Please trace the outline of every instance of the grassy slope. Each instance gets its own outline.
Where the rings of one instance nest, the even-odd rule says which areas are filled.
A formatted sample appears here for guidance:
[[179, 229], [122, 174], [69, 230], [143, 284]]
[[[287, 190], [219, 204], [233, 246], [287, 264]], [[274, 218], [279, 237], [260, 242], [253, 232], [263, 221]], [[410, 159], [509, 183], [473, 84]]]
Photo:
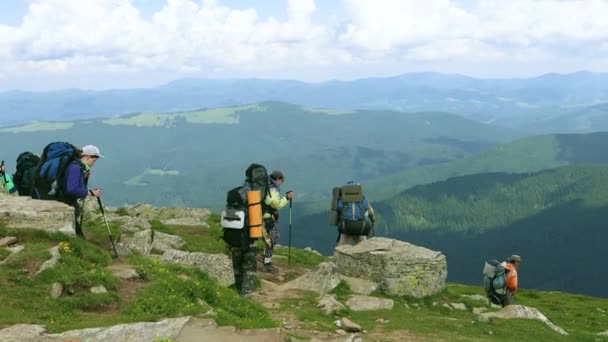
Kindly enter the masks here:
[[[214, 318], [222, 325], [234, 325], [245, 328], [277, 326], [276, 318], [290, 315], [298, 318], [300, 327], [297, 334], [312, 337], [316, 334], [336, 330], [333, 321], [345, 316], [362, 325], [371, 340], [394, 340], [406, 330], [409, 337], [469, 341], [490, 339], [519, 341], [524, 340], [546, 341], [563, 340], [599, 341], [595, 334], [608, 328], [608, 300], [556, 292], [521, 291], [517, 298], [519, 303], [538, 308], [555, 323], [571, 333], [570, 338], [561, 337], [540, 323], [522, 320], [498, 320], [490, 324], [479, 323], [471, 310], [486, 304], [462, 298], [461, 294], [482, 294], [481, 287], [451, 284], [441, 293], [427, 299], [395, 298], [395, 309], [361, 313], [346, 310], [332, 316], [323, 316], [316, 306], [315, 294], [303, 292], [294, 297], [279, 299], [281, 305], [268, 310], [253, 302], [239, 298], [232, 290], [219, 287], [203, 273], [187, 268], [163, 264], [135, 256], [127, 259], [111, 260], [109, 245], [103, 226], [91, 221], [87, 225], [88, 240], [84, 241], [59, 234], [47, 234], [32, 230], [10, 230], [0, 227], [0, 235], [15, 235], [27, 248], [0, 267], [0, 277], [3, 289], [0, 293], [0, 300], [5, 304], [0, 314], [0, 326], [17, 323], [36, 323], [46, 325], [50, 331], [59, 332], [64, 330], [186, 315], [204, 315], [211, 307], [218, 315]], [[153, 221], [153, 229], [182, 236], [187, 242], [186, 251], [225, 252], [225, 247], [218, 238], [220, 234], [216, 214], [209, 219], [210, 228], [169, 226]], [[277, 251], [279, 265], [284, 268], [313, 267], [326, 258], [295, 248], [291, 250], [291, 265], [287, 266], [284, 258], [289, 250], [280, 246]], [[47, 248], [61, 241], [65, 242], [60, 265], [35, 277], [31, 274], [48, 256]], [[120, 281], [105, 270], [105, 266], [116, 262], [134, 265], [143, 278], [137, 281]], [[48, 298], [49, 285], [57, 281], [76, 293], [55, 299]], [[468, 311], [454, 311], [444, 308], [441, 303], [463, 302], [468, 306]], [[334, 292], [341, 301], [345, 301], [351, 292], [343, 283]], [[108, 294], [94, 295], [87, 292], [88, 287], [103, 284], [108, 290]], [[196, 299], [203, 299], [207, 304], [200, 306]]]

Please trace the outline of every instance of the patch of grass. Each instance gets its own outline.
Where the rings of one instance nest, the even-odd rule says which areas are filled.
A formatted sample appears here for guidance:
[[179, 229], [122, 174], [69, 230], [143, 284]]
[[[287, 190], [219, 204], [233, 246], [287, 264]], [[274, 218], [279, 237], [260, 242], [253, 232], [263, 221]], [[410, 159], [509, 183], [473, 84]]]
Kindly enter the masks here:
[[273, 321], [266, 309], [258, 304], [241, 298], [232, 290], [219, 286], [207, 275], [198, 270], [177, 265], [161, 263], [153, 259], [149, 260], [133, 256], [132, 261], [137, 265], [139, 274], [153, 283], [145, 288], [135, 301], [125, 308], [124, 314], [136, 320], [149, 320], [153, 318], [203, 314], [211, 308], [217, 313], [216, 322], [220, 325], [232, 325], [242, 328], [260, 328], [277, 327], [277, 322]]
[[[489, 308], [487, 301], [479, 301], [461, 296], [477, 294], [483, 295], [483, 290], [479, 287], [454, 284], [448, 284], [447, 288], [439, 294], [422, 299], [403, 297], [389, 297], [378, 293], [374, 296], [390, 298], [394, 301], [394, 309], [358, 312], [346, 309], [337, 314], [326, 316], [316, 307], [317, 294], [305, 293], [300, 297], [282, 298], [280, 310], [296, 317], [304, 328], [325, 331], [335, 330], [334, 321], [342, 317], [347, 317], [372, 333], [384, 333], [389, 334], [393, 331], [405, 330], [421, 338], [438, 339], [453, 341], [484, 341], [488, 340], [511, 341], [600, 341], [608, 339], [595, 335], [608, 327], [608, 300], [591, 297], [554, 292], [550, 293], [524, 290], [517, 294], [517, 303], [536, 308], [542, 312], [554, 323], [566, 330], [571, 335], [567, 336], [559, 335], [541, 322], [522, 319], [496, 319], [488, 323], [479, 322], [478, 317], [471, 312], [474, 307], [486, 307], [490, 311], [498, 309]], [[351, 294], [346, 284], [342, 283], [332, 292], [342, 304], [347, 301]], [[444, 306], [450, 303], [465, 303], [467, 311], [453, 310]]]
[[119, 216], [129, 216], [129, 213], [127, 208], [125, 207], [119, 207], [121, 208], [117, 208], [114, 213]]
[[0, 261], [5, 259], [7, 256], [11, 254], [11, 252], [4, 248], [0, 249]]
[[339, 284], [331, 293], [335, 295], [338, 301], [345, 302], [352, 293], [352, 292], [349, 286], [346, 282], [342, 280]]
[[220, 222], [220, 218], [218, 214], [211, 214], [209, 219], [206, 221], [209, 227], [195, 226], [169, 226], [164, 224], [157, 220], [151, 221], [152, 228], [153, 230], [182, 237], [186, 242], [184, 249], [191, 252], [218, 253], [227, 253], [227, 246], [221, 238], [222, 236], [222, 229], [219, 223]]
[[50, 131], [57, 130], [64, 130], [72, 128], [75, 124], [72, 122], [34, 122], [19, 126], [8, 127], [0, 129], [0, 133], [1, 132], [22, 133], [29, 132]]
[[292, 248], [289, 252], [289, 248], [284, 246], [276, 246], [273, 252], [275, 255], [288, 257], [290, 253], [290, 263], [294, 265], [298, 265], [308, 267], [314, 267], [318, 266], [321, 262], [327, 261], [327, 257], [310, 252], [297, 248]]
[[302, 291], [301, 296], [295, 297], [285, 298], [281, 300], [281, 311], [288, 312], [299, 320], [302, 328], [323, 331], [332, 331], [337, 329], [333, 322], [340, 317], [337, 315], [333, 315], [325, 316], [316, 306], [318, 294], [313, 292], [308, 292]]
[[112, 246], [108, 232], [108, 227], [115, 243], [120, 240], [121, 233], [120, 228], [118, 223], [112, 223], [108, 222], [107, 228], [101, 216], [96, 219], [94, 220], [85, 220], [82, 228], [88, 242], [95, 244], [103, 250], [106, 251], [108, 256], [113, 253]]

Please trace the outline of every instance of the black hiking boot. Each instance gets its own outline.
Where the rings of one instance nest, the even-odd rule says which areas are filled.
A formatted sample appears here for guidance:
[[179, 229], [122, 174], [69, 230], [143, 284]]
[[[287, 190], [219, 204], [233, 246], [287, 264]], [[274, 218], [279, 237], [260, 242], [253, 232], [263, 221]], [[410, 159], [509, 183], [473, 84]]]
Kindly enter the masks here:
[[271, 273], [275, 274], [279, 272], [279, 269], [271, 264], [272, 263], [266, 263], [265, 265], [264, 263], [263, 270], [264, 272]]

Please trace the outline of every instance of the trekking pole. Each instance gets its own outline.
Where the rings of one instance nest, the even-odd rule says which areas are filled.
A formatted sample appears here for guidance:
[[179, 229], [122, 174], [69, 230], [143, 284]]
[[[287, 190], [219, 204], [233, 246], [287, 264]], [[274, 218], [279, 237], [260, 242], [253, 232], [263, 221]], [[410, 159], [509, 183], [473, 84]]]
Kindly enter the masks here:
[[105, 211], [100, 197], [97, 197], [97, 201], [99, 205], [100, 210], [102, 214], [103, 220], [107, 229], [108, 235], [111, 242], [115, 257], [116, 258], [118, 258], [118, 254], [115, 245], [114, 241], [112, 237], [110, 229], [105, 215]]
[[292, 222], [292, 198], [290, 198], [289, 201], [289, 228], [288, 247], [288, 266], [290, 263], [291, 240]]

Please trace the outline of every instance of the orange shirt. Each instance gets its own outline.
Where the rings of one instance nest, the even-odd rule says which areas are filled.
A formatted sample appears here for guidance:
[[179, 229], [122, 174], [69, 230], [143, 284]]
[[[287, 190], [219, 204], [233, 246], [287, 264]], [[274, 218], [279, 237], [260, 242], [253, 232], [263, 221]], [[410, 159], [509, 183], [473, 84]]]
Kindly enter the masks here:
[[506, 285], [507, 289], [511, 290], [512, 291], [516, 291], [518, 287], [517, 273], [515, 265], [506, 262], [502, 262], [501, 265], [510, 271], [507, 274], [507, 283]]

